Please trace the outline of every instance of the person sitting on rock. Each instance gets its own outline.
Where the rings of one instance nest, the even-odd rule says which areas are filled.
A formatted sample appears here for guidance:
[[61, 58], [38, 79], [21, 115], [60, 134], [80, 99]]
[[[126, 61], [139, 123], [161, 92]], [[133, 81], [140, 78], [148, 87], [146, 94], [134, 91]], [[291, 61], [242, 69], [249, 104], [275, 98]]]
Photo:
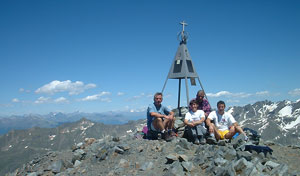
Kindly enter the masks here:
[[170, 141], [174, 138], [171, 138], [176, 135], [174, 131], [173, 130], [175, 120], [174, 115], [175, 114], [166, 107], [161, 104], [163, 97], [162, 93], [159, 92], [154, 95], [154, 103], [149, 105], [147, 111], [147, 125], [150, 130], [158, 132], [161, 132], [162, 136], [162, 138], [166, 140], [166, 141]]
[[187, 127], [188, 137], [193, 139], [195, 144], [205, 144], [204, 134], [205, 135], [207, 131], [207, 129], [206, 131], [204, 120], [205, 122], [205, 114], [203, 110], [198, 110], [198, 105], [196, 100], [192, 100], [190, 103], [191, 109], [190, 111], [186, 113], [184, 121], [185, 125], [187, 125]]
[[[198, 105], [198, 109], [201, 110], [203, 110], [205, 113], [205, 117], [209, 117], [207, 116], [209, 115], [211, 111], [211, 107], [207, 99], [204, 98], [205, 94], [203, 90], [199, 90], [196, 95], [196, 98], [195, 98], [191, 100], [196, 100]], [[189, 108], [191, 111], [191, 106]]]
[[[243, 134], [245, 136], [245, 140], [249, 140], [245, 133], [239, 125], [231, 114], [227, 112], [225, 112], [225, 102], [220, 100], [217, 104], [217, 106], [218, 110], [216, 111], [211, 112], [206, 120], [206, 123], [209, 128], [210, 137], [207, 140], [208, 143], [216, 143], [215, 139], [219, 140], [226, 139], [230, 139], [238, 132], [239, 134]], [[214, 120], [214, 123], [210, 122]]]

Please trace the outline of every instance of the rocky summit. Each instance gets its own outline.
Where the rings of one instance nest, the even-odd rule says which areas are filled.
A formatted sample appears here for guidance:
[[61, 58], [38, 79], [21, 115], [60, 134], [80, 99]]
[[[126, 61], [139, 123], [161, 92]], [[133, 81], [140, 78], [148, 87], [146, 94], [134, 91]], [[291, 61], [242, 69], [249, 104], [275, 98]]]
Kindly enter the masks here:
[[50, 151], [46, 154], [35, 158], [27, 164], [11, 173], [6, 176], [24, 175], [33, 176], [44, 176], [85, 175], [89, 176], [102, 175], [180, 175], [188, 175], [300, 175], [300, 169], [297, 165], [300, 155], [300, 147], [296, 146], [282, 146], [270, 141], [260, 142], [260, 146], [264, 147], [272, 150], [247, 150], [247, 146], [258, 146], [249, 141], [241, 140], [243, 136], [238, 137], [231, 141], [223, 141], [213, 145], [208, 144], [198, 145], [188, 142], [185, 138], [177, 137], [170, 142], [162, 140], [151, 140], [143, 139], [142, 133], [140, 131], [128, 134], [121, 137], [117, 137], [107, 136], [101, 139], [89, 138], [70, 147], [70, 149], [58, 152]]

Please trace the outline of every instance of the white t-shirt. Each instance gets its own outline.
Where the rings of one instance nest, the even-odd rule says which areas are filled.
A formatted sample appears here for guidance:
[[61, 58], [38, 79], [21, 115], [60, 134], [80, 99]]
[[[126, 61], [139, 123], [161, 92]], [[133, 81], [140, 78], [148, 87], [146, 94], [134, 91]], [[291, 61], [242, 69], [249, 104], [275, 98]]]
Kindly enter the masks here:
[[224, 131], [229, 129], [229, 127], [233, 125], [236, 121], [233, 116], [229, 113], [228, 112], [224, 112], [223, 116], [216, 112], [218, 111], [214, 111], [210, 113], [208, 117], [209, 119], [214, 120], [215, 124], [218, 129], [219, 130]]
[[[205, 118], [205, 114], [203, 110], [198, 110], [195, 112], [194, 112], [190, 110], [190, 111], [186, 113], [185, 118], [187, 121], [188, 119], [188, 122], [198, 121], [202, 119], [203, 118]], [[203, 126], [205, 126], [203, 122], [202, 125]]]

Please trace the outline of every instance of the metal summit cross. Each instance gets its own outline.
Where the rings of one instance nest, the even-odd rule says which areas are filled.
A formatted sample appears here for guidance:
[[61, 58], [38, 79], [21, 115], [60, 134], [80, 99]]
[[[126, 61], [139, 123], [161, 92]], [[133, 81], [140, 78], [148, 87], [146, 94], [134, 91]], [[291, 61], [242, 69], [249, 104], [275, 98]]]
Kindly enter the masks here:
[[[191, 85], [196, 85], [195, 77], [196, 78], [197, 78], [201, 87], [201, 89], [205, 92], [203, 87], [200, 81], [200, 79], [196, 71], [194, 66], [187, 48], [186, 45], [188, 37], [187, 33], [184, 31], [184, 27], [188, 25], [188, 24], [183, 21], [179, 23], [182, 25], [182, 30], [178, 35], [178, 40], [180, 37], [180, 44], [177, 50], [175, 57], [173, 61], [166, 80], [163, 87], [162, 92], [164, 91], [166, 84], [168, 79], [177, 79], [179, 80], [178, 101], [178, 109], [180, 109], [180, 101], [181, 83], [181, 79], [185, 79], [186, 90], [187, 102], [187, 106], [189, 106], [189, 96], [188, 81], [186, 80], [190, 79]], [[207, 98], [206, 95], [205, 93], [205, 97]]]

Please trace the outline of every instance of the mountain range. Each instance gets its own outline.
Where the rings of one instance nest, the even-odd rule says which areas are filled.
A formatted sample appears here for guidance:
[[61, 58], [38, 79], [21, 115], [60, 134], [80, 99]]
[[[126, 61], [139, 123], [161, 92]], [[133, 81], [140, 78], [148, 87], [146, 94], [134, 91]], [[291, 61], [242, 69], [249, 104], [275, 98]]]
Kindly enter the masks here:
[[36, 127], [24, 130], [12, 130], [8, 133], [4, 135], [0, 136], [0, 154], [1, 158], [0, 163], [0, 175], [3, 175], [9, 171], [11, 171], [20, 166], [24, 163], [32, 159], [38, 155], [44, 154], [50, 151], [59, 151], [69, 149], [73, 145], [82, 141], [86, 138], [94, 138], [98, 139], [103, 138], [108, 135], [113, 136], [122, 136], [126, 134], [132, 130], [130, 129], [136, 129], [140, 124], [144, 124], [140, 121], [131, 121], [125, 124], [119, 125], [106, 125], [102, 123], [93, 122], [85, 118], [83, 118], [77, 122], [67, 123], [63, 124], [58, 127], [52, 128], [44, 128]]
[[10, 131], [10, 130], [27, 129], [34, 127], [47, 128], [54, 128], [62, 124], [71, 122], [75, 122], [79, 120], [84, 117], [85, 118], [97, 122], [108, 124], [124, 124], [131, 120], [136, 120], [141, 119], [145, 117], [145, 112], [140, 112], [118, 111], [107, 111], [109, 112], [97, 113], [92, 113], [76, 112], [70, 113], [54, 112], [44, 115], [36, 114], [14, 115], [10, 116], [0, 117], [0, 134], [4, 134]]
[[[9, 132], [0, 136], [0, 154], [1, 158], [0, 163], [0, 176], [19, 167], [24, 163], [32, 159], [38, 155], [44, 154], [50, 151], [59, 151], [67, 149], [71, 146], [82, 141], [86, 138], [93, 138], [100, 139], [108, 135], [113, 136], [120, 136], [125, 135], [129, 132], [140, 130], [146, 123], [145, 118], [145, 112], [131, 113], [124, 114], [115, 112], [101, 113], [86, 113], [77, 112], [69, 114], [57, 113], [50, 113], [44, 116], [31, 114], [22, 116], [13, 116], [0, 119], [0, 129], [10, 130]], [[243, 127], [247, 127], [256, 130], [265, 141], [270, 140], [282, 145], [300, 145], [300, 135], [299, 131], [300, 125], [300, 101], [292, 102], [287, 100], [276, 102], [272, 102], [265, 100], [243, 106], [239, 106], [229, 107], [228, 110]], [[110, 122], [110, 125], [101, 122]], [[131, 119], [142, 119], [136, 121]], [[15, 130], [19, 128], [24, 130]]]
[[285, 145], [300, 145], [300, 101], [293, 102], [288, 100], [276, 102], [267, 101], [263, 101], [257, 102], [251, 105], [250, 104], [242, 107], [232, 107], [228, 110], [243, 127], [247, 127], [255, 130], [261, 135], [262, 139], [269, 140]]

